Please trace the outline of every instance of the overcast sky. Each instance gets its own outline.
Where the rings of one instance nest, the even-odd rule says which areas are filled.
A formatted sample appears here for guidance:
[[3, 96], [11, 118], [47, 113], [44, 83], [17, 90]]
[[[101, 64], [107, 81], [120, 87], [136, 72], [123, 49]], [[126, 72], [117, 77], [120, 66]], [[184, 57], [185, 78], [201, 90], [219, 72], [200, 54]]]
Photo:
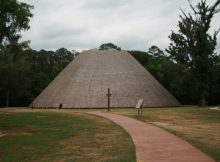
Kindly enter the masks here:
[[[171, 32], [171, 29], [176, 30], [180, 12], [180, 7], [187, 12], [189, 11], [187, 0], [107, 0], [19, 0], [35, 6], [34, 7], [33, 11], [34, 16], [31, 20], [30, 25], [31, 26], [30, 30], [23, 33], [23, 40], [31, 40], [30, 47], [36, 50], [44, 49], [49, 50], [55, 50], [61, 47], [64, 47], [70, 50], [74, 49], [75, 50], [80, 51], [93, 48], [97, 48], [104, 43], [111, 42], [126, 50], [138, 50], [147, 51], [153, 44], [163, 49], [167, 48], [170, 42], [168, 38]], [[213, 20], [211, 33], [220, 26], [220, 12]], [[218, 52], [220, 52], [220, 34], [219, 32], [218, 41]], [[211, 4], [216, 0], [206, 0]], [[194, 0], [193, 2], [198, 2], [198, 0]]]

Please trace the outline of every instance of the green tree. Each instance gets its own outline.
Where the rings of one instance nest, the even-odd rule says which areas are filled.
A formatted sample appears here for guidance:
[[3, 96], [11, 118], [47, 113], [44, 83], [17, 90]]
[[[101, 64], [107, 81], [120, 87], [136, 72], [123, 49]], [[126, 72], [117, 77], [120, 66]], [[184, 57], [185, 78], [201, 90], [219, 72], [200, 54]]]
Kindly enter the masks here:
[[220, 0], [216, 0], [213, 5], [209, 5], [206, 0], [202, 0], [194, 7], [189, 0], [188, 0], [190, 6], [193, 13], [185, 13], [181, 8], [182, 15], [180, 15], [180, 20], [178, 23], [179, 30], [176, 34], [173, 30], [169, 37], [171, 41], [169, 48], [166, 51], [170, 54], [170, 58], [174, 61], [180, 64], [184, 65], [191, 75], [192, 78], [189, 81], [193, 83], [191, 88], [192, 88], [196, 97], [197, 95], [201, 105], [206, 105], [208, 97], [210, 93], [210, 75], [212, 74], [214, 67], [214, 61], [216, 57], [215, 49], [217, 42], [217, 35], [219, 30], [215, 31], [213, 35], [210, 35], [209, 31], [212, 19], [214, 15], [220, 11], [219, 7], [220, 5]]
[[9, 41], [9, 42], [13, 40], [17, 40], [22, 36], [18, 33], [23, 30], [27, 30], [30, 28], [29, 23], [31, 17], [33, 16], [31, 12], [29, 11], [34, 7], [32, 6], [22, 2], [18, 2], [17, 0], [1, 0], [0, 3], [0, 40], [1, 46], [4, 41]]
[[166, 56], [163, 51], [159, 48], [156, 46], [154, 45], [150, 47], [148, 51], [149, 54], [156, 58], [161, 58], [166, 57]]
[[28, 73], [30, 83], [29, 90], [27, 90], [31, 93], [29, 95], [29, 99], [33, 97], [36, 97], [59, 73], [66, 66], [73, 60], [74, 56], [78, 54], [78, 52], [74, 51], [72, 52], [64, 48], [61, 48], [55, 51], [49, 51], [43, 50], [37, 51], [30, 49], [25, 50], [23, 53], [23, 57], [24, 57], [26, 62], [29, 64], [30, 68], [29, 75]]
[[73, 50], [72, 52], [68, 50], [65, 48], [61, 48], [57, 50], [56, 50], [54, 54], [54, 61], [56, 62], [58, 69], [58, 71], [62, 70], [65, 66], [69, 64], [69, 62], [73, 60], [74, 58], [78, 53], [77, 51]]
[[154, 77], [158, 79], [160, 82], [161, 83], [165, 86], [166, 86], [168, 85], [164, 82], [166, 82], [165, 77], [164, 69], [163, 69], [166, 64], [168, 64], [169, 61], [163, 51], [158, 47], [154, 45], [149, 48], [148, 53], [151, 57], [152, 56], [150, 63], [147, 65], [148, 67], [147, 69], [152, 73], [150, 74], [154, 75]]
[[220, 86], [220, 55], [215, 59], [214, 63], [212, 75], [210, 75], [211, 80], [210, 87], [209, 103], [213, 105], [219, 105], [220, 103], [219, 97], [220, 95], [220, 90], [219, 92]]
[[27, 65], [24, 61], [21, 54], [23, 50], [27, 47], [28, 42], [24, 42], [18, 43], [18, 42], [21, 37], [20, 32], [23, 30], [27, 30], [30, 28], [29, 23], [31, 17], [33, 16], [30, 10], [34, 7], [25, 3], [19, 2], [16, 0], [2, 0], [0, 3], [0, 59], [1, 58], [0, 65], [1, 63], [0, 72], [1, 73], [0, 86], [1, 93], [0, 98], [4, 93], [6, 106], [10, 106], [9, 105], [10, 98], [16, 95], [16, 93], [19, 97], [21, 93], [26, 92], [24, 86], [29, 85], [24, 81], [27, 81], [26, 77], [28, 67], [25, 65]]
[[121, 49], [122, 48], [118, 47], [112, 43], [104, 43], [106, 44], [102, 44], [99, 48], [99, 50], [104, 50], [115, 49], [121, 51]]
[[1, 52], [0, 57], [1, 61], [0, 66], [0, 77], [1, 75], [0, 84], [0, 98], [2, 98], [2, 100], [5, 100], [5, 106], [9, 106], [10, 102], [12, 105], [16, 100], [19, 101], [20, 96], [26, 96], [28, 92], [26, 91], [28, 88], [29, 83], [28, 80], [29, 67], [27, 63], [23, 58], [22, 56], [22, 52], [24, 48], [25, 48], [23, 44], [12, 43], [6, 47], [4, 51], [5, 52]]
[[148, 52], [138, 51], [128, 51], [140, 64], [146, 68], [150, 63], [152, 56], [147, 53]]

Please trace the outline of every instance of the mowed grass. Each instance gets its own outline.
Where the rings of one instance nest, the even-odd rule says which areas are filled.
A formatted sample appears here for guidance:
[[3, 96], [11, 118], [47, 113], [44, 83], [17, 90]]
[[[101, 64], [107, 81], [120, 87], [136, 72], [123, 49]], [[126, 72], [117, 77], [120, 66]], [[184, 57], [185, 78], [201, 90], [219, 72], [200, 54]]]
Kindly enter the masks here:
[[113, 113], [121, 114], [124, 115], [129, 116], [160, 127], [167, 130], [189, 142], [196, 147], [207, 154], [218, 162], [220, 162], [220, 110], [212, 110], [208, 108], [188, 107], [183, 107], [179, 108], [153, 108], [149, 109], [145, 108], [143, 113], [143, 117], [137, 117], [137, 109], [121, 109], [117, 110], [117, 109], [112, 110]]
[[6, 111], [0, 110], [0, 161], [6, 162], [13, 161], [32, 161], [30, 162], [39, 161], [60, 161], [95, 162], [103, 161], [110, 162], [136, 161], [135, 150], [134, 145], [128, 133], [114, 123], [102, 118], [90, 115], [79, 113], [71, 113], [71, 114], [51, 112], [20, 112]]

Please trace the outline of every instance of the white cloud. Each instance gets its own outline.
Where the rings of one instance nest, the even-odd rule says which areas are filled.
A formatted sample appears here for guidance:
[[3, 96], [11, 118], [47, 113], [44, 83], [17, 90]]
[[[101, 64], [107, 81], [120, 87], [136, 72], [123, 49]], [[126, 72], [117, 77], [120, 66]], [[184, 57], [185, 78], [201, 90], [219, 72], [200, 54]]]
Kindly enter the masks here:
[[[187, 0], [182, 1], [178, 0], [171, 0], [167, 1], [161, 0], [111, 0], [64, 0], [60, 1], [48, 0], [21, 0], [21, 1], [34, 5], [35, 9], [33, 11], [34, 16], [31, 21], [31, 29], [28, 31], [23, 33], [23, 40], [31, 40], [30, 46], [34, 49], [50, 49], [54, 50], [63, 47], [80, 51], [85, 49], [96, 48], [103, 43], [110, 42], [114, 43], [123, 49], [136, 50], [142, 50], [146, 51], [151, 45], [156, 45], [161, 48], [164, 49], [168, 47], [169, 43], [168, 35], [171, 33], [171, 29], [176, 29], [179, 18], [180, 11], [179, 8], [189, 11], [188, 3]], [[211, 32], [220, 26], [219, 22], [220, 14], [218, 14], [213, 20]], [[220, 36], [218, 36], [218, 50], [220, 53]], [[198, 0], [192, 2], [196, 3]], [[210, 0], [212, 3], [214, 0]]]

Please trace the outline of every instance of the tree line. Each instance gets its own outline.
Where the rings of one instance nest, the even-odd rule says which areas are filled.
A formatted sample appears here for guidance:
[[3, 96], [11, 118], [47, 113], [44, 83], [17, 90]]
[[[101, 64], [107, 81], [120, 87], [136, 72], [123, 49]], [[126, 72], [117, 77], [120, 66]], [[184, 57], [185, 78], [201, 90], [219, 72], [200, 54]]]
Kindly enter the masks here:
[[[178, 23], [178, 31], [171, 31], [170, 40], [170, 45], [164, 52], [158, 47], [153, 45], [148, 51], [127, 51], [134, 57], [167, 89], [183, 104], [213, 105], [220, 104], [220, 56], [215, 50], [217, 43], [217, 36], [220, 30], [219, 29], [210, 34], [209, 30], [211, 26], [211, 20], [220, 10], [220, 0], [216, 0], [213, 4], [208, 4], [206, 0], [202, 0], [195, 6], [189, 1], [191, 12], [186, 13], [181, 9], [180, 19]], [[33, 15], [31, 12], [33, 6], [27, 4], [16, 0], [8, 0], [6, 1], [0, 1], [0, 90], [0, 107], [9, 106], [27, 106], [58, 74], [78, 53], [64, 48], [61, 48], [55, 51], [49, 51], [43, 50], [37, 51], [32, 49], [28, 46], [29, 41], [20, 42], [21, 37], [20, 32], [30, 29], [29, 22]], [[107, 50], [113, 48], [118, 50], [122, 49], [111, 43], [105, 43], [98, 48], [101, 50]]]
[[1, 75], [0, 84], [0, 106], [2, 107], [7, 106], [5, 107], [12, 106], [25, 106], [29, 105], [34, 98], [52, 81], [67, 64], [74, 59], [74, 56], [78, 53], [75, 51], [70, 51], [64, 48], [61, 48], [55, 51], [50, 51], [42, 50], [38, 51], [30, 49], [24, 50], [19, 52], [21, 53], [16, 52], [17, 58], [13, 61], [10, 59], [14, 57], [12, 52], [5, 55], [0, 54], [0, 77]]

